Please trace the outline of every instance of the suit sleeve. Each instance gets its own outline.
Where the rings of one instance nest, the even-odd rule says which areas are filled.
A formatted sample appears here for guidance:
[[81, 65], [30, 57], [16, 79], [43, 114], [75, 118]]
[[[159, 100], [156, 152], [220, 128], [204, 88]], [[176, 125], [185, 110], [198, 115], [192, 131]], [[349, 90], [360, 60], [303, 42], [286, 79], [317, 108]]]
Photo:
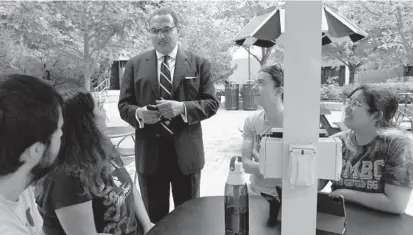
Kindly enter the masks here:
[[219, 103], [216, 97], [215, 92], [215, 88], [212, 80], [211, 65], [209, 61], [204, 60], [200, 66], [200, 70], [199, 74], [200, 78], [200, 87], [198, 96], [198, 100], [188, 101], [184, 101], [187, 113], [187, 120], [189, 125], [191, 125], [215, 115], [219, 107]]
[[132, 126], [136, 128], [138, 127], [138, 123], [135, 117], [135, 112], [138, 107], [136, 101], [135, 91], [134, 86], [133, 60], [129, 60], [126, 65], [124, 74], [122, 78], [122, 83], [120, 89], [120, 95], [118, 105], [119, 112], [121, 118]]

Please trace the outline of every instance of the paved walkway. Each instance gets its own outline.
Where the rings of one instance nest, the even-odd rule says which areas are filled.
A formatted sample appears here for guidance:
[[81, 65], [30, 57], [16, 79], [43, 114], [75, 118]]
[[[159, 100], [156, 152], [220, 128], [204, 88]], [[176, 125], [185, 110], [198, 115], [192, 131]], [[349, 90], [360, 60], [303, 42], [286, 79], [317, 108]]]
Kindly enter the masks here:
[[[202, 122], [204, 142], [206, 165], [202, 171], [201, 182], [201, 196], [208, 196], [223, 195], [226, 178], [228, 173], [229, 161], [232, 156], [241, 154], [241, 149], [242, 137], [239, 129], [243, 124], [246, 116], [250, 115], [252, 111], [245, 111], [241, 110], [231, 111], [221, 108], [215, 116]], [[129, 125], [120, 119], [117, 107], [117, 99], [112, 99], [105, 102], [105, 108], [109, 119], [108, 126]], [[340, 121], [341, 113], [333, 111], [327, 118], [332, 122], [336, 122]], [[128, 171], [133, 178], [135, 170], [134, 160], [132, 159], [126, 162]], [[408, 213], [413, 214], [413, 194], [409, 206]], [[129, 147], [134, 146], [131, 139], [121, 143]]]

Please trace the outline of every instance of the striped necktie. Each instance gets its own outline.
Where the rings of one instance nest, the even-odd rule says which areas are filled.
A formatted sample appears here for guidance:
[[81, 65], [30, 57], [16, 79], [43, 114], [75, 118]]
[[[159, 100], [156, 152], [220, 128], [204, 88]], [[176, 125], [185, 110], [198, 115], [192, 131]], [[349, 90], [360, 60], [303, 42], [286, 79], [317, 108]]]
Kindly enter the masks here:
[[[169, 100], [171, 99], [172, 89], [172, 80], [170, 68], [169, 69], [168, 62], [169, 57], [168, 55], [164, 55], [164, 59], [161, 65], [160, 76], [160, 91], [161, 99], [165, 100]], [[170, 122], [171, 121], [167, 119], [163, 119], [161, 120], [161, 124], [162, 126], [164, 131], [167, 131], [166, 135], [167, 134], [173, 134], [173, 130], [172, 132], [170, 125], [169, 127]]]
[[164, 59], [161, 65], [160, 76], [160, 90], [161, 98], [167, 100], [171, 99], [172, 89], [172, 80], [170, 68], [169, 69], [168, 62], [169, 57], [168, 55], [164, 55]]

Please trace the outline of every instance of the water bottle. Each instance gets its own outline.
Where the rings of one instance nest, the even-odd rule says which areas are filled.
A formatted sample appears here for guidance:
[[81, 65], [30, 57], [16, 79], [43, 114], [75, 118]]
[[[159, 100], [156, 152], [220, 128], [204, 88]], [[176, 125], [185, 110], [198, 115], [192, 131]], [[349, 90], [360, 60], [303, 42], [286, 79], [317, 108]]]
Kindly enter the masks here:
[[247, 185], [245, 180], [243, 167], [242, 160], [240, 156], [232, 156], [230, 163], [230, 169], [225, 187], [225, 235], [248, 235], [249, 231], [249, 201]]

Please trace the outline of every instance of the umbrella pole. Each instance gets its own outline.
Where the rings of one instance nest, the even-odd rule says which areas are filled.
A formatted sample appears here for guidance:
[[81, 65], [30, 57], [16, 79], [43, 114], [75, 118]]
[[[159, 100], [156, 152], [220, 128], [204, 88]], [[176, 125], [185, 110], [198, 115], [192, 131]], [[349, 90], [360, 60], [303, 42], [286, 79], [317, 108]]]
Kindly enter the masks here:
[[251, 70], [250, 59], [250, 54], [251, 56], [250, 52], [251, 54], [250, 50], [251, 46], [249, 46], [248, 49], [248, 80], [251, 80]]
[[[312, 146], [317, 146], [318, 140], [320, 113], [320, 94], [321, 38], [321, 17], [322, 1], [286, 1], [285, 6], [286, 27], [285, 34], [284, 67], [285, 71], [284, 88], [284, 95], [283, 152], [283, 169], [282, 200], [282, 216], [281, 235], [316, 235], [317, 178], [318, 172], [323, 168], [315, 166], [314, 158], [322, 157], [322, 151], [304, 153], [308, 143], [312, 143]], [[310, 173], [313, 177], [306, 175], [307, 185], [294, 185], [295, 175], [291, 172], [299, 172], [304, 175]], [[306, 171], [296, 169], [298, 165], [305, 166]], [[291, 152], [290, 147], [295, 146], [299, 151]], [[304, 15], [306, 16], [306, 20], [298, 20]], [[299, 226], [296, 225], [299, 220]]]

